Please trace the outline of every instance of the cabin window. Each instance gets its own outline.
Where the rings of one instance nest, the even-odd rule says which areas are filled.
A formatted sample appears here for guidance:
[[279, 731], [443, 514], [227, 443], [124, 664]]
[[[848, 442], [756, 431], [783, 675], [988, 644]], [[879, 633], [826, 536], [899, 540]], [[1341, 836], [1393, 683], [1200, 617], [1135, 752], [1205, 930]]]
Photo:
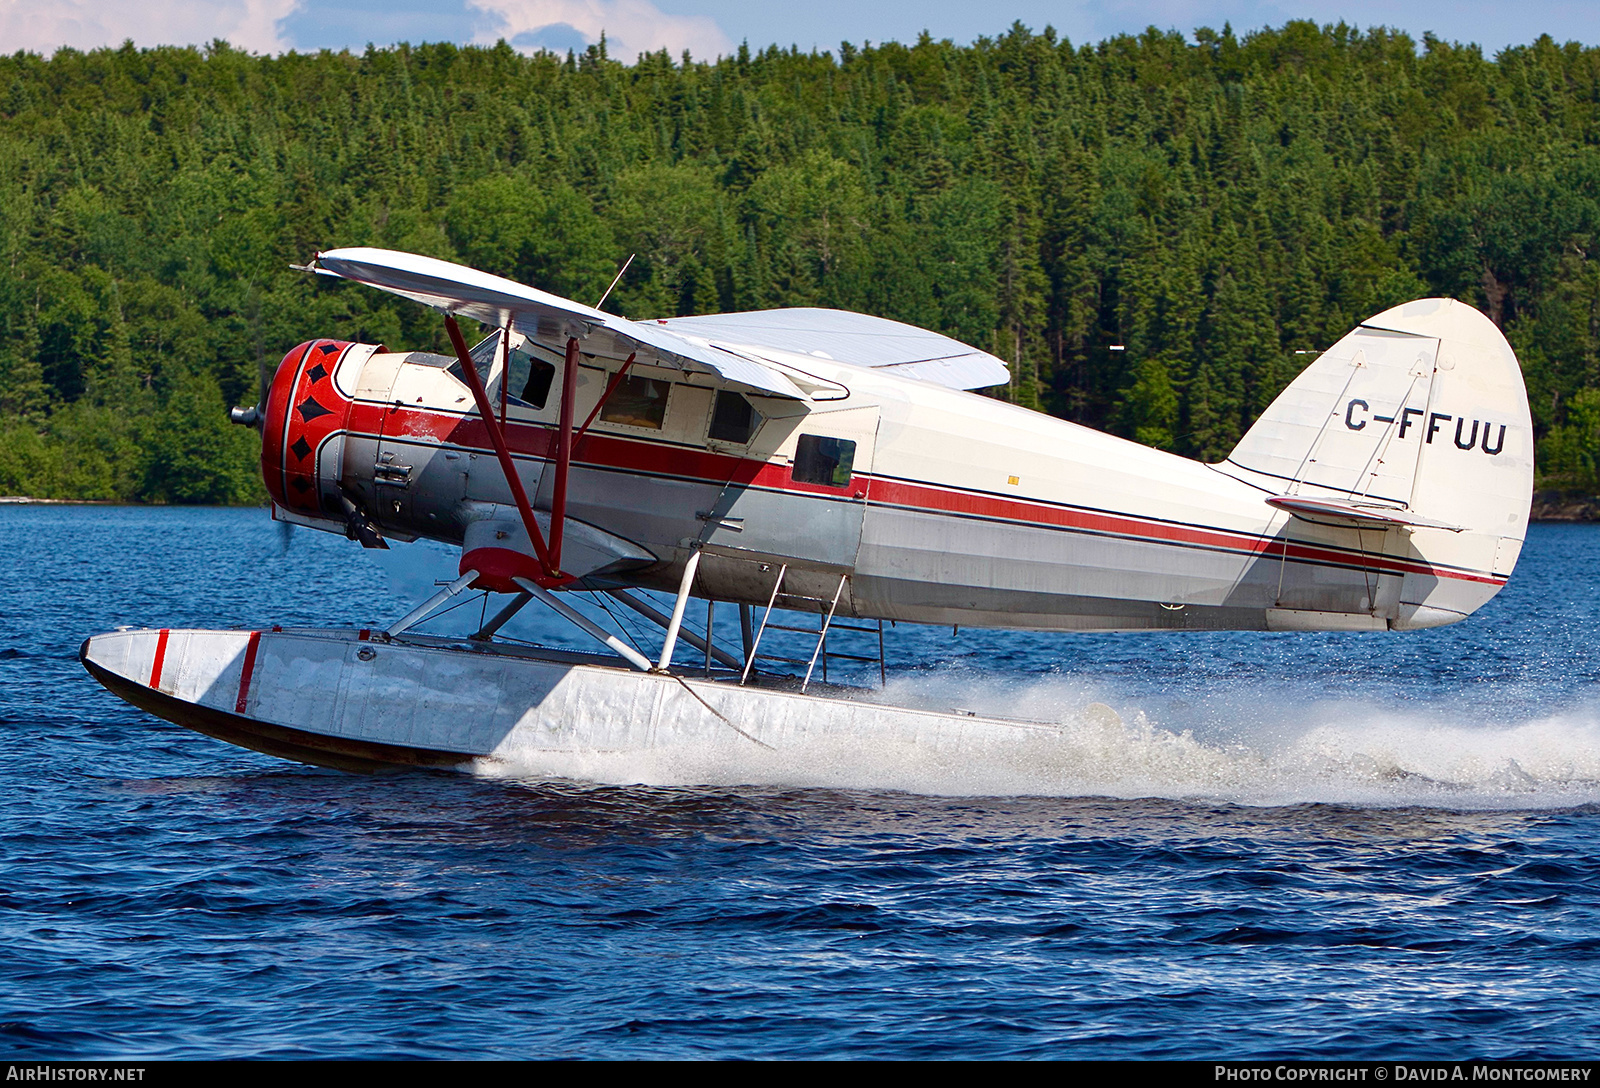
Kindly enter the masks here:
[[660, 430], [663, 424], [671, 384], [666, 381], [629, 375], [614, 390], [601, 411], [601, 421]]
[[747, 445], [763, 421], [763, 417], [753, 407], [746, 398], [736, 393], [724, 391], [717, 391], [708, 436], [713, 440]]
[[[507, 400], [510, 404], [542, 410], [547, 403], [555, 372], [553, 365], [530, 354], [523, 345], [511, 350], [509, 361], [510, 382], [507, 388]], [[478, 343], [469, 353], [480, 376], [487, 374], [493, 367], [497, 356], [500, 333], [496, 332]], [[458, 360], [448, 367], [448, 372], [464, 385], [467, 384], [464, 368]], [[499, 383], [495, 382], [488, 390], [491, 402], [498, 402]]]
[[520, 347], [511, 352], [509, 362], [510, 381], [508, 387], [508, 402], [538, 409], [546, 407], [556, 369], [552, 364], [534, 357]]
[[803, 434], [798, 439], [791, 477], [796, 482], [838, 487], [850, 485], [856, 442], [843, 439]]

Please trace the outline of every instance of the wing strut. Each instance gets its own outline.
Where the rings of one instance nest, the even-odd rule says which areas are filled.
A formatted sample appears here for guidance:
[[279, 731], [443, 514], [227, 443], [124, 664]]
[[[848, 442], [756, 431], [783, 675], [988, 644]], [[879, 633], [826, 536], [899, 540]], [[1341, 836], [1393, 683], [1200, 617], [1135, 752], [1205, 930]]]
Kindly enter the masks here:
[[[546, 545], [511, 457], [505, 438], [457, 323], [452, 314], [445, 316], [446, 329], [474, 397], [482, 421], [489, 434], [490, 439], [537, 557], [545, 571], [547, 584], [558, 584], [562, 579], [558, 567]], [[563, 390], [563, 419], [570, 418], [571, 380]], [[552, 535], [559, 543], [560, 523], [564, 509], [552, 515]], [[574, 367], [575, 341], [569, 345], [569, 376]], [[558, 476], [557, 484], [563, 507], [565, 496], [565, 479]]]
[[597, 402], [578, 431], [574, 439], [574, 448], [580, 442], [613, 393], [635, 361], [637, 356], [636, 352], [630, 354], [622, 366], [610, 381]]
[[579, 352], [579, 341], [574, 337], [569, 337], [567, 342], [560, 404], [556, 472], [553, 489], [549, 567], [559, 573], [561, 559], [568, 483], [573, 446], [573, 420]]

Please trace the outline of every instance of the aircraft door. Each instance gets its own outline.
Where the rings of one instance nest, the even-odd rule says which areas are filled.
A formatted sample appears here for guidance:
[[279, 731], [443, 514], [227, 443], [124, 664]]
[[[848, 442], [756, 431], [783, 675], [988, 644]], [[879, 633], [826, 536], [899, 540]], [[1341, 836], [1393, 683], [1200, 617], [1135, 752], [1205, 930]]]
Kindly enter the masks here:
[[791, 417], [767, 419], [752, 445], [751, 457], [764, 457], [765, 463], [751, 475], [739, 474], [726, 486], [714, 510], [709, 511], [701, 538], [707, 544], [836, 569], [853, 569], [859, 549], [880, 409], [874, 406], [833, 411], [811, 411]]

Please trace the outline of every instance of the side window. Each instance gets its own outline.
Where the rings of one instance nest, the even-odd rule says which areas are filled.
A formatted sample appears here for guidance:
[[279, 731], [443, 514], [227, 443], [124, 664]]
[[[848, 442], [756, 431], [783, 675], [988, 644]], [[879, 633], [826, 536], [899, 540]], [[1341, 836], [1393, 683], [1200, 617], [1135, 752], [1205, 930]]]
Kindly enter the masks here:
[[615, 390], [602, 409], [600, 417], [603, 421], [658, 430], [662, 428], [670, 389], [670, 382], [628, 375]]
[[[507, 387], [507, 399], [509, 403], [541, 410], [547, 403], [555, 372], [553, 365], [530, 354], [524, 342], [512, 350], [508, 362], [510, 381]], [[474, 346], [469, 353], [480, 376], [486, 376], [495, 364], [501, 333], [497, 331]], [[465, 386], [467, 380], [461, 362], [457, 361], [447, 368], [448, 372]], [[498, 401], [499, 382], [494, 382], [487, 388], [491, 401]]]
[[846, 487], [850, 484], [856, 442], [844, 439], [802, 434], [798, 441], [791, 476], [794, 481], [836, 487]]
[[717, 391], [708, 436], [714, 440], [747, 445], [764, 419], [745, 398], [735, 392]]
[[546, 405], [556, 369], [552, 364], [532, 356], [520, 346], [511, 352], [509, 361], [510, 383], [507, 388], [509, 401], [542, 410]]

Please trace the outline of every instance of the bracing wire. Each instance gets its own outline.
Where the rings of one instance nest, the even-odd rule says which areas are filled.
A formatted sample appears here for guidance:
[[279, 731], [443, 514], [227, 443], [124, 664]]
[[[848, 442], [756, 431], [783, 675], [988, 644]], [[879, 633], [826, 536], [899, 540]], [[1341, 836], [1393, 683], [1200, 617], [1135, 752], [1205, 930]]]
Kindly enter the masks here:
[[611, 620], [625, 638], [641, 653], [645, 652], [639, 641], [630, 625], [626, 625], [612, 612], [600, 591], [589, 590], [591, 598]]
[[[414, 626], [419, 627], [471, 603], [471, 598], [467, 597], [445, 608], [430, 614], [423, 619], [418, 621]], [[489, 594], [486, 590], [483, 595], [484, 607], [486, 613], [486, 602]]]

